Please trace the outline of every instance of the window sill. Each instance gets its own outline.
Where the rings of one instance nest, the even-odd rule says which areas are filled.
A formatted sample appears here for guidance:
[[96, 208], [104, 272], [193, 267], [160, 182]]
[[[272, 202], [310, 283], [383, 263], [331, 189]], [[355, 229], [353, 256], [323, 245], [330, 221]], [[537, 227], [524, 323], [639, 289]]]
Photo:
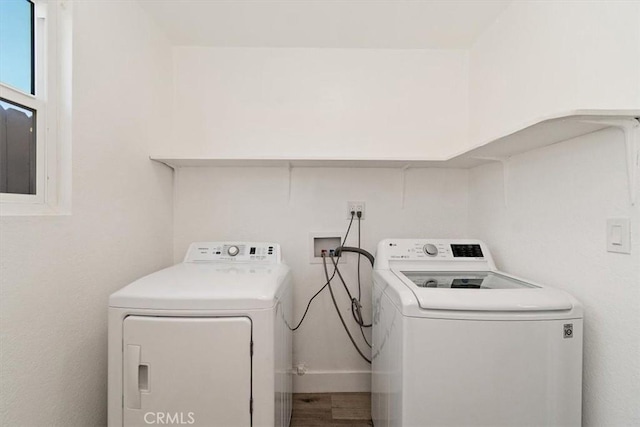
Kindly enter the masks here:
[[71, 215], [71, 208], [64, 206], [53, 206], [46, 204], [32, 203], [34, 204], [22, 203], [2, 203], [0, 206], [0, 217], [25, 216], [64, 216]]

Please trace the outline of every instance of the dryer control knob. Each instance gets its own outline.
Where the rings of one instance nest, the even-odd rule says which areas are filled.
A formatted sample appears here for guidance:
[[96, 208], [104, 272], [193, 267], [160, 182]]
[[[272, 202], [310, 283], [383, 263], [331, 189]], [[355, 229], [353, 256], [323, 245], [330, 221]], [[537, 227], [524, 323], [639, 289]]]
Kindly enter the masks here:
[[432, 244], [425, 244], [423, 248], [424, 252], [429, 256], [435, 256], [438, 254], [438, 250], [436, 246]]
[[227, 251], [229, 256], [235, 256], [239, 253], [239, 249], [238, 246], [233, 245], [235, 246], [230, 246]]

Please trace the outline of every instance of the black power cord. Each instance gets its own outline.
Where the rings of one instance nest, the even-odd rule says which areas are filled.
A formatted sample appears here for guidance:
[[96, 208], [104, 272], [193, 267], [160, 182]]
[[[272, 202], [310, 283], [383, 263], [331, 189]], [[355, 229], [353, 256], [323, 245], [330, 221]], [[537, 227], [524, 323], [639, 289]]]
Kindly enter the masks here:
[[[334, 257], [332, 252], [329, 255], [334, 267], [334, 275], [336, 272], [350, 300], [352, 305], [351, 310], [352, 308], [352, 315], [357, 324], [361, 324], [361, 315], [358, 308], [354, 312], [354, 303], [356, 307], [359, 305], [359, 301], [353, 297], [343, 277], [342, 276]], [[360, 320], [356, 317], [356, 316], [360, 316]]]
[[[334, 253], [337, 256], [341, 256], [343, 252], [351, 252], [358, 253], [360, 259], [360, 255], [365, 256], [370, 262], [373, 268], [374, 262], [374, 256], [370, 253], [362, 248], [342, 246], [337, 248]], [[352, 301], [352, 311], [356, 311], [358, 314], [354, 313], [354, 319], [361, 327], [365, 327], [367, 328], [372, 326], [372, 324], [365, 324], [362, 317], [361, 310], [362, 307], [360, 299], [352, 298], [348, 290], [349, 296]], [[338, 274], [342, 281], [342, 279], [339, 270], [338, 269]], [[345, 288], [346, 290], [346, 283]]]
[[[353, 345], [361, 357], [367, 362], [371, 365], [371, 360], [364, 355], [355, 341], [348, 328], [339, 308], [332, 289], [331, 284], [331, 280], [332, 280], [329, 276], [326, 261], [326, 255], [324, 252], [322, 255], [324, 270], [332, 300], [337, 313], [340, 319], [345, 331], [350, 339]], [[337, 264], [334, 260], [332, 254], [331, 257], [337, 272]], [[341, 278], [341, 276], [338, 270], [338, 274]]]
[[[359, 253], [357, 261], [357, 271], [358, 293], [358, 302], [362, 301], [361, 300], [361, 273], [360, 269], [361, 257]], [[361, 249], [361, 224], [362, 212], [358, 210], [357, 214], [358, 222], [358, 249]]]
[[[367, 340], [361, 328], [367, 328], [372, 326], [372, 324], [365, 324], [361, 313], [362, 306], [361, 303], [361, 273], [360, 269], [361, 253], [359, 253], [357, 263], [358, 261], [357, 268], [358, 292], [358, 297], [356, 309], [358, 314], [359, 321], [357, 323], [359, 324], [363, 338], [369, 347], [371, 348], [371, 346]], [[362, 212], [358, 210], [357, 214], [358, 222], [358, 249], [362, 251], [361, 244], [361, 226]], [[372, 268], [374, 263], [372, 261]], [[352, 308], [353, 311], [353, 305]]]
[[361, 312], [362, 307], [360, 303], [357, 299], [352, 297], [346, 284], [342, 276], [335, 260], [332, 254], [330, 254], [330, 257], [338, 276], [344, 287], [348, 295], [351, 300], [351, 309], [352, 315], [355, 321], [358, 325], [362, 336], [366, 344], [369, 348], [373, 348], [365, 336], [363, 328], [365, 327]]
[[[324, 285], [310, 298], [308, 302], [302, 317], [295, 327], [287, 325], [290, 330], [295, 331], [300, 328], [308, 312], [313, 301], [324, 289], [328, 287], [331, 295], [332, 301], [344, 328], [352, 343], [359, 354], [366, 362], [371, 363], [370, 359], [366, 357], [355, 341], [348, 328], [337, 303], [331, 282], [337, 274], [351, 302], [351, 310], [353, 318], [360, 330], [363, 340], [370, 349], [372, 347], [365, 336], [363, 328], [373, 326], [370, 324], [365, 324], [361, 311], [362, 307], [361, 302], [361, 285], [360, 256], [366, 256], [373, 267], [375, 257], [361, 247], [361, 221], [362, 213], [357, 211], [358, 225], [358, 247], [341, 246], [329, 252], [329, 256], [335, 269], [330, 276], [328, 270], [326, 260], [327, 255], [326, 251], [321, 252], [326, 281]], [[358, 253], [358, 298], [353, 297], [339, 269], [338, 264], [343, 252], [351, 252]], [[350, 221], [344, 237], [342, 241], [346, 242], [354, 220], [356, 213], [352, 211]]]
[[[351, 309], [357, 324], [358, 324], [362, 337], [367, 346], [371, 349], [372, 345], [368, 341], [364, 332], [364, 328], [372, 327], [372, 324], [365, 324], [362, 314], [361, 293], [361, 271], [360, 269], [361, 253], [358, 253], [357, 268], [358, 296], [358, 300], [352, 300], [352, 304]], [[357, 212], [358, 224], [358, 249], [361, 250], [361, 224], [362, 212]]]
[[[313, 301], [323, 290], [329, 286], [330, 282], [335, 276], [338, 269], [337, 265], [341, 256], [342, 255], [336, 254], [338, 260], [335, 264], [334, 270], [330, 278], [328, 277], [325, 283], [309, 300], [306, 307], [302, 317], [295, 327], [292, 328], [287, 322], [287, 327], [292, 331], [296, 331], [302, 324], [305, 319], [308, 312]], [[344, 237], [342, 241], [345, 242], [348, 236], [352, 226], [355, 216], [355, 212], [351, 212], [351, 218]], [[324, 259], [324, 253], [323, 256]]]

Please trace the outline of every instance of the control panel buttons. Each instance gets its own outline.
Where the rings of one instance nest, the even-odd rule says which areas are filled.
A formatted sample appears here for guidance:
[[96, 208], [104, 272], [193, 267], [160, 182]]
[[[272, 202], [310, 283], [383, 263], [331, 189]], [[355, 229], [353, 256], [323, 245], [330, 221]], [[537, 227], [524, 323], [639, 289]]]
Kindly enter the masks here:
[[425, 244], [423, 248], [424, 252], [429, 256], [436, 256], [438, 253], [438, 248], [433, 244]]
[[452, 244], [451, 247], [454, 257], [479, 258], [483, 258], [483, 255], [481, 247], [479, 244]]
[[277, 264], [281, 263], [279, 245], [270, 243], [238, 242], [200, 242], [192, 244], [185, 258], [185, 262], [229, 262], [238, 263], [258, 261], [262, 263]]

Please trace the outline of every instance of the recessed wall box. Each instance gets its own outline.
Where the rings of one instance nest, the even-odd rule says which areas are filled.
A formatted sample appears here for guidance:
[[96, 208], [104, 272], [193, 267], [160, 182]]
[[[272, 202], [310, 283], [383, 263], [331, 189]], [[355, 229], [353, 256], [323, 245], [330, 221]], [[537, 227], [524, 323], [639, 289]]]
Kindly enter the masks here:
[[[322, 263], [322, 251], [325, 250], [328, 254], [342, 244], [342, 240], [341, 233], [337, 232], [310, 232], [309, 248], [310, 263]], [[331, 265], [330, 259], [327, 259], [328, 264]]]

